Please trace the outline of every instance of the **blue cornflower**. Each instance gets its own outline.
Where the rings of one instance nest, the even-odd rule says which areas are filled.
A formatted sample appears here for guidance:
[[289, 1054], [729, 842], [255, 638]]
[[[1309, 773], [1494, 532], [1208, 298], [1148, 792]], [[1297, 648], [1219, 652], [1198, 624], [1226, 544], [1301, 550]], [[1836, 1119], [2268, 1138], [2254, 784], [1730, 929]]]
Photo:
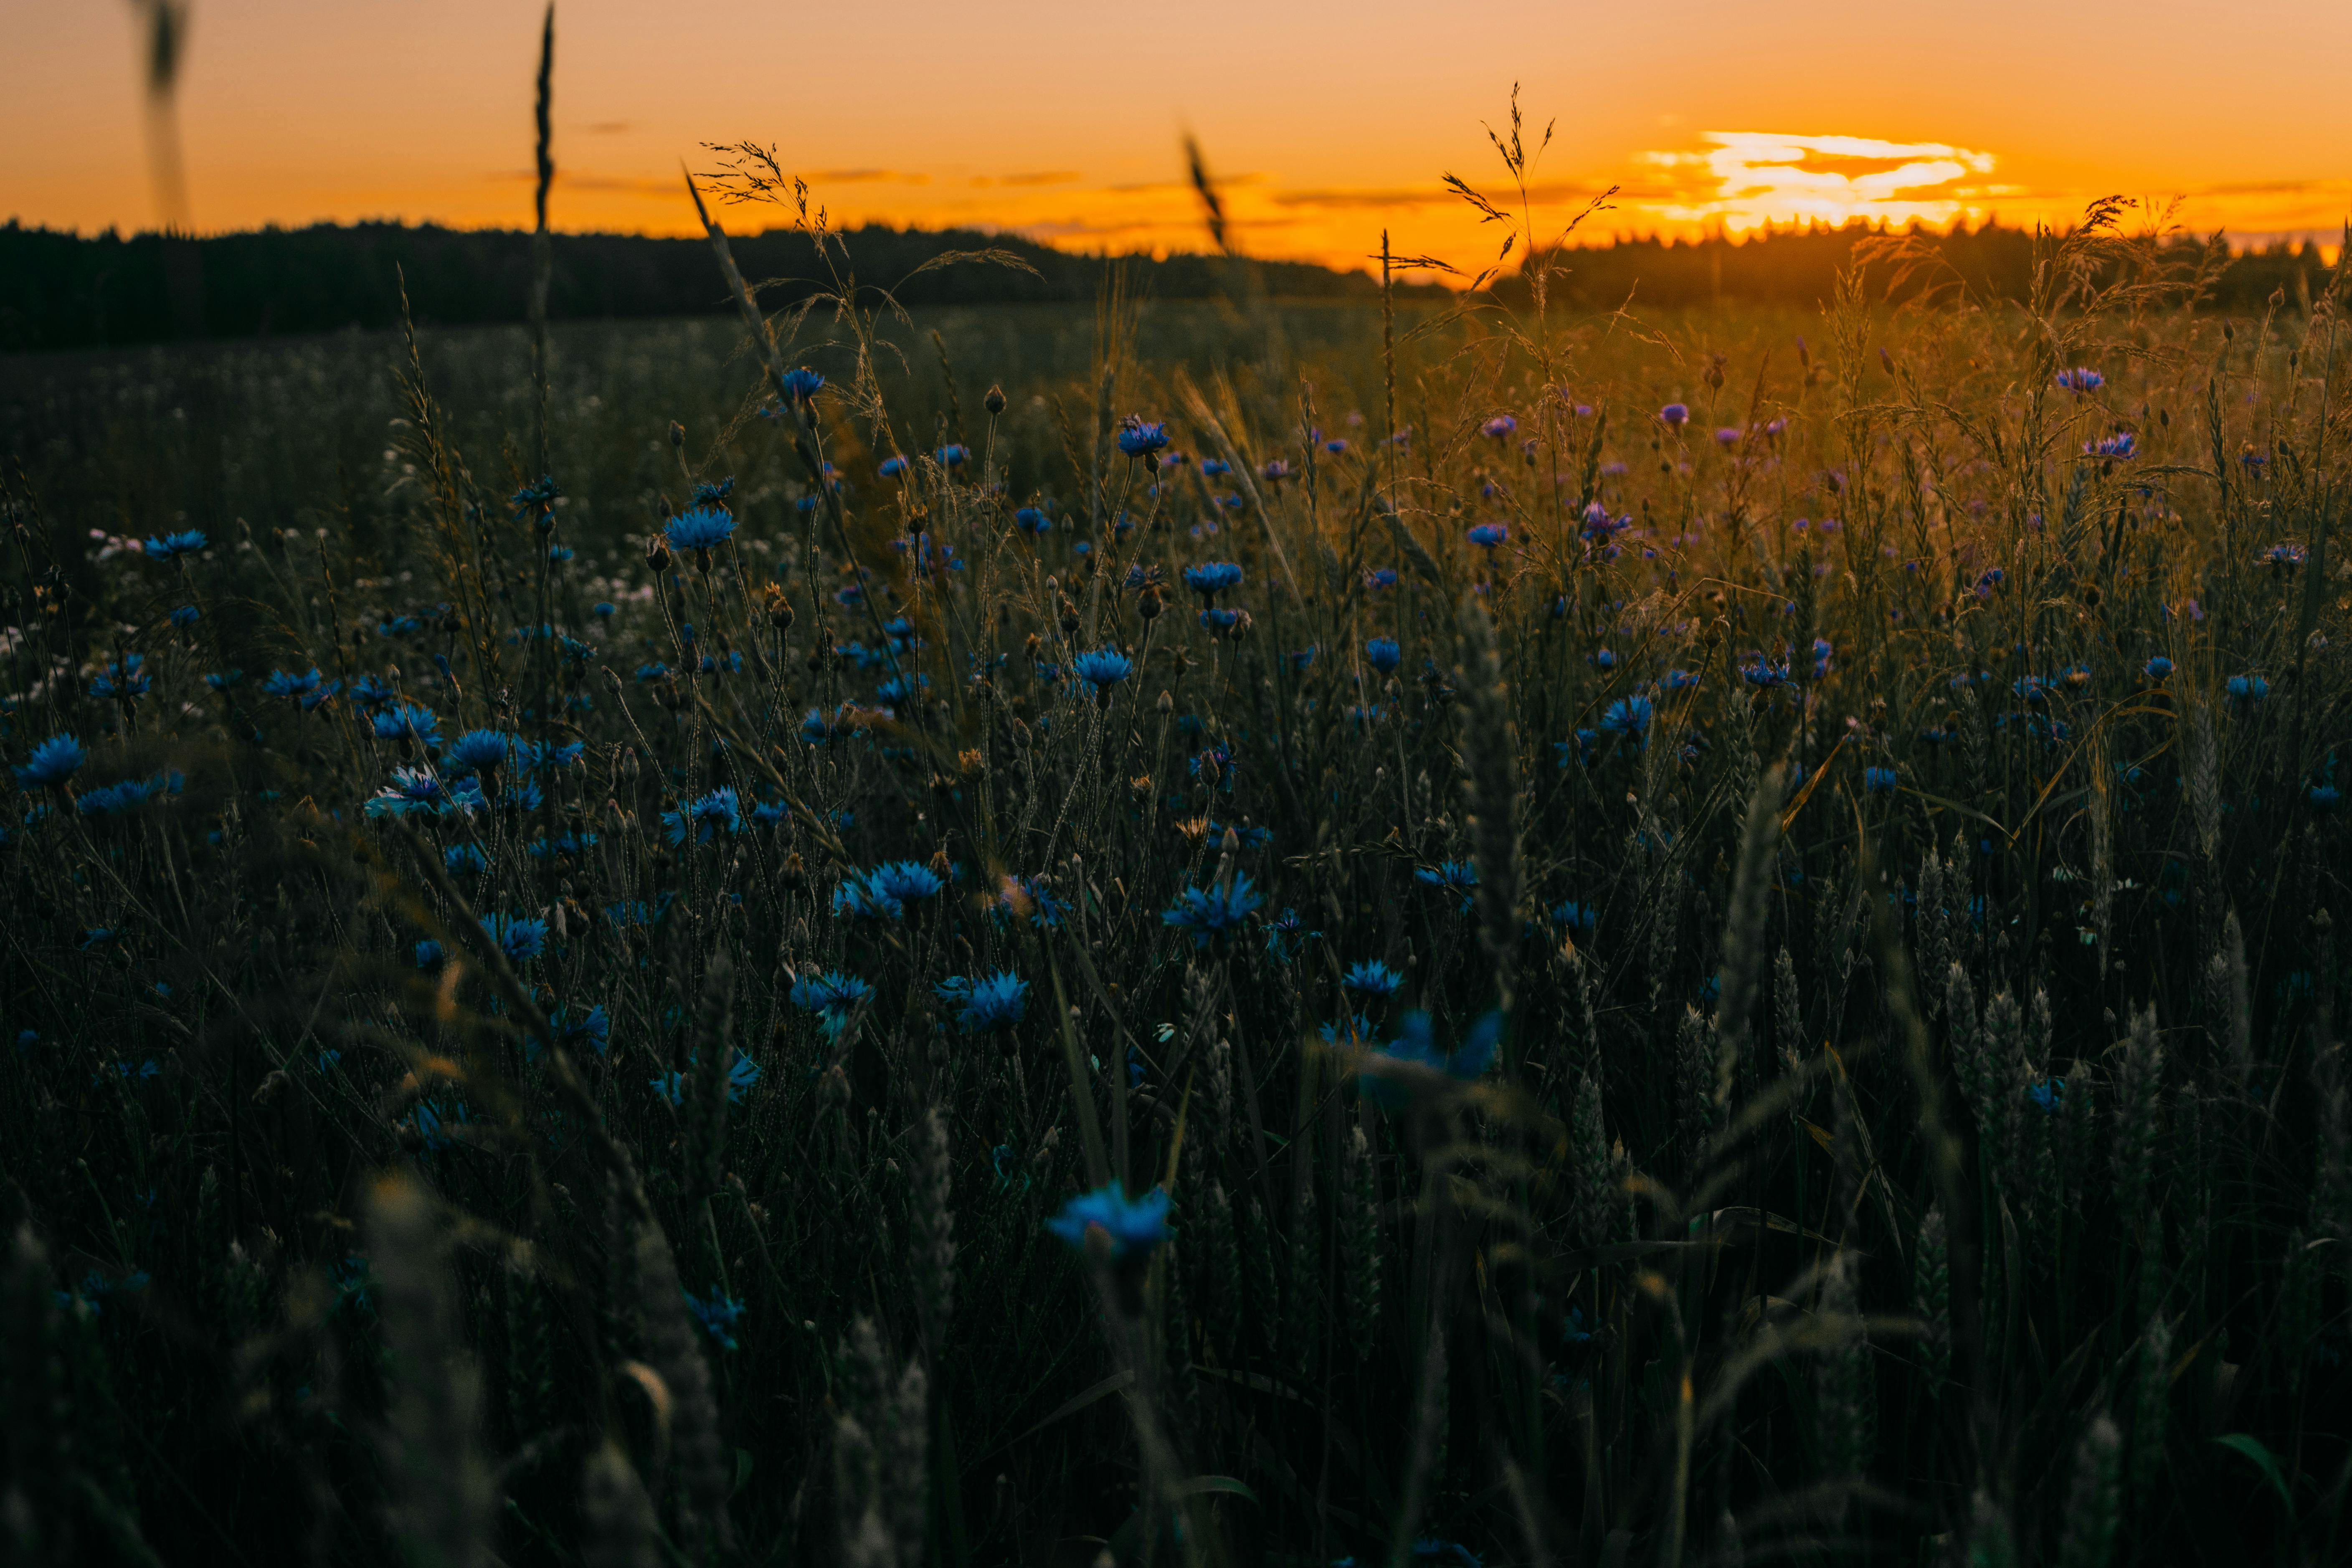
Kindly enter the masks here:
[[835, 914], [898, 920], [907, 915], [907, 906], [933, 898], [944, 886], [940, 877], [919, 862], [903, 860], [885, 863], [860, 876], [848, 877], [836, 889], [832, 909]]
[[2032, 1084], [2027, 1090], [2027, 1098], [2036, 1110], [2044, 1115], [2056, 1115], [2063, 1107], [2064, 1085], [2063, 1079], [2052, 1078]]
[[719, 827], [723, 826], [731, 836], [741, 833], [741, 815], [737, 792], [732, 786], [719, 786], [686, 805], [683, 810], [661, 814], [670, 845], [683, 846], [691, 824], [698, 844], [709, 844]]
[[1019, 509], [1014, 514], [1015, 524], [1022, 531], [1034, 535], [1040, 535], [1052, 530], [1050, 516], [1041, 508], [1031, 506]]
[[908, 459], [901, 455], [893, 455], [882, 460], [877, 466], [877, 474], [884, 479], [896, 478], [906, 473], [909, 466]]
[[184, 628], [196, 625], [202, 616], [197, 605], [188, 605], [174, 608], [170, 612], [169, 618], [173, 626]]
[[166, 789], [166, 776], [158, 774], [153, 780], [123, 779], [113, 784], [86, 791], [76, 800], [77, 809], [81, 816], [122, 816], [136, 811], [154, 795]]
[[404, 740], [427, 748], [437, 747], [441, 742], [437, 716], [434, 710], [413, 702], [402, 702], [398, 706], [377, 711], [372, 721], [373, 732], [378, 739]]
[[1106, 695], [1109, 688], [1128, 679], [1133, 669], [1132, 659], [1114, 648], [1105, 648], [1077, 655], [1071, 663], [1076, 675], [1093, 688], [1098, 695]]
[[92, 679], [88, 689], [89, 697], [103, 700], [119, 700], [127, 703], [147, 694], [152, 688], [152, 677], [142, 669], [143, 657], [134, 652], [117, 662], [109, 662], [100, 674]]
[[829, 971], [820, 975], [806, 975], [797, 978], [789, 994], [794, 1005], [810, 1012], [838, 1012], [845, 1010], [871, 994], [872, 987], [861, 979], [835, 971]]
[[485, 875], [490, 868], [489, 858], [478, 845], [459, 844], [447, 847], [444, 852], [445, 867], [453, 874]]
[[1429, 1014], [1418, 1010], [1406, 1014], [1400, 1022], [1398, 1037], [1373, 1050], [1359, 1080], [1363, 1091], [1383, 1109], [1399, 1110], [1412, 1098], [1414, 1088], [1438, 1088], [1444, 1078], [1465, 1084], [1483, 1075], [1492, 1064], [1502, 1035], [1503, 1015], [1490, 1010], [1475, 1022], [1457, 1049], [1448, 1055], [1438, 1051]]
[[1508, 528], [1506, 524], [1490, 522], [1476, 525], [1470, 529], [1467, 536], [1472, 542], [1490, 552], [1508, 539]]
[[2341, 793], [2333, 784], [2321, 783], [2311, 786], [2307, 793], [2308, 803], [2315, 811], [2326, 813], [2335, 811], [2341, 803]]
[[969, 459], [970, 455], [968, 447], [961, 444], [948, 444], [934, 450], [933, 458], [942, 468], [952, 468], [960, 467]]
[[1603, 732], [1613, 733], [1645, 742], [1646, 733], [1654, 716], [1654, 705], [1650, 698], [1639, 694], [1615, 700], [1607, 707], [1600, 721], [1600, 728]]
[[715, 1289], [709, 1298], [698, 1298], [688, 1292], [682, 1292], [692, 1314], [712, 1339], [727, 1351], [739, 1349], [733, 1330], [746, 1310], [746, 1303]]
[[341, 682], [325, 680], [320, 670], [314, 666], [308, 673], [298, 675], [281, 670], [275, 670], [264, 684], [264, 691], [268, 695], [296, 700], [303, 711], [313, 711], [341, 690]]
[[429, 1150], [447, 1148], [454, 1140], [444, 1131], [445, 1122], [453, 1122], [461, 1126], [470, 1121], [470, 1111], [465, 1102], [459, 1101], [453, 1105], [446, 1116], [430, 1102], [419, 1102], [413, 1112], [413, 1123], [417, 1135]]
[[2144, 667], [2144, 673], [2150, 681], [2163, 681], [2175, 670], [2174, 661], [2164, 656], [2158, 655], [2150, 658]]
[[684, 1073], [677, 1070], [670, 1070], [647, 1080], [649, 1086], [658, 1097], [666, 1100], [674, 1108], [683, 1106], [688, 1080]]
[[1897, 789], [1898, 776], [1895, 768], [1883, 766], [1870, 766], [1864, 769], [1863, 779], [1865, 794], [1875, 795], [1892, 794]]
[[494, 730], [478, 729], [462, 733], [448, 748], [447, 760], [465, 768], [487, 772], [503, 766], [516, 743], [516, 737]]
[[2104, 384], [2104, 376], [2096, 370], [2086, 367], [2073, 367], [2057, 373], [2054, 378], [2055, 384], [2060, 388], [2078, 395], [2096, 390]]
[[142, 552], [148, 560], [165, 561], [182, 555], [202, 552], [207, 545], [206, 535], [199, 531], [189, 530], [167, 533], [159, 537], [150, 537], [143, 542]]
[[13, 770], [19, 788], [60, 787], [87, 761], [88, 753], [77, 739], [68, 734], [60, 734], [42, 742], [34, 749], [26, 763], [15, 766]]
[[1216, 595], [1237, 586], [1243, 581], [1243, 567], [1234, 563], [1209, 563], [1185, 568], [1182, 573], [1182, 581], [1188, 589], [1201, 595], [1205, 601], [1213, 599]]
[[1376, 592], [1395, 587], [1401, 580], [1395, 568], [1382, 567], [1368, 571], [1365, 575], [1365, 584], [1368, 588]]
[[1134, 1201], [1127, 1198], [1121, 1184], [1115, 1180], [1105, 1186], [1068, 1200], [1056, 1216], [1046, 1222], [1046, 1228], [1076, 1249], [1085, 1250], [1090, 1232], [1099, 1228], [1107, 1237], [1111, 1258], [1147, 1256], [1171, 1234], [1167, 1220], [1170, 1199], [1167, 1191], [1154, 1186]]
[[438, 776], [429, 769], [394, 768], [390, 783], [368, 801], [363, 810], [368, 816], [401, 816], [417, 813], [448, 809], [450, 796]]
[[549, 924], [544, 919], [493, 914], [482, 918], [482, 928], [497, 943], [509, 962], [520, 963], [539, 957], [545, 952]]
[[2231, 701], [2242, 705], [2259, 704], [2268, 697], [2269, 686], [2266, 679], [2259, 675], [2242, 675], [2230, 678], [2226, 684], [2227, 696]]
[[1024, 1018], [1027, 982], [1007, 970], [976, 981], [957, 975], [934, 986], [940, 1000], [959, 1007], [958, 1025], [965, 1034], [979, 1034], [1005, 1030]]
[[1205, 831], [1204, 839], [1211, 844], [1222, 845], [1227, 833], [1232, 833], [1239, 847], [1253, 850], [1265, 847], [1271, 843], [1272, 829], [1260, 826], [1240, 824], [1231, 825], [1211, 820]]
[[1687, 423], [1690, 416], [1688, 407], [1680, 402], [1667, 404], [1661, 409], [1658, 416], [1661, 421], [1671, 428], [1678, 429]]
[[2085, 443], [2082, 450], [2086, 454], [2106, 459], [2129, 459], [2137, 455], [2137, 437], [2132, 432], [2119, 431], [2093, 442]]
[[761, 1069], [757, 1062], [747, 1055], [736, 1053], [728, 1069], [728, 1097], [730, 1102], [740, 1102], [761, 1076]]
[[665, 527], [664, 535], [671, 548], [677, 551], [692, 550], [706, 552], [727, 542], [734, 532], [736, 521], [731, 513], [721, 508], [699, 506], [672, 518]]
[[1446, 860], [1434, 867], [1415, 868], [1414, 878], [1423, 884], [1458, 894], [1461, 898], [1460, 911], [1467, 913], [1474, 906], [1474, 892], [1479, 882], [1476, 866], [1471, 861]]
[[1771, 689], [1787, 683], [1790, 679], [1790, 666], [1785, 662], [1771, 662], [1760, 651], [1751, 651], [1742, 663], [1742, 677], [1748, 683], [1763, 689]]
[[1385, 637], [1375, 637], [1367, 641], [1365, 647], [1366, 661], [1374, 670], [1382, 675], [1391, 674], [1400, 667], [1402, 659], [1401, 647], [1395, 639]]
[[1403, 977], [1381, 960], [1352, 963], [1343, 979], [1343, 988], [1362, 995], [1384, 998], [1395, 995], [1403, 984]]
[[1170, 444], [1169, 432], [1165, 422], [1146, 422], [1139, 416], [1130, 416], [1122, 425], [1117, 436], [1117, 442], [1121, 452], [1130, 458], [1151, 456], [1165, 450]]
[[444, 950], [441, 943], [433, 939], [424, 939], [415, 944], [413, 954], [415, 967], [422, 970], [432, 970], [439, 968], [444, 956]]
[[543, 475], [539, 480], [525, 485], [509, 498], [513, 520], [520, 521], [538, 513], [543, 520], [562, 493], [551, 475]]
[[350, 689], [350, 696], [352, 702], [365, 711], [373, 713], [394, 703], [398, 696], [397, 689], [388, 681], [377, 676], [368, 675], [354, 680]]
[[567, 1009], [558, 1009], [550, 1021], [556, 1030], [560, 1040], [566, 1044], [583, 1040], [600, 1055], [604, 1054], [609, 1047], [610, 1019], [605, 1008], [600, 1004], [593, 1006], [577, 1020], [569, 1019]]
[[1044, 879], [1008, 876], [1003, 879], [997, 900], [997, 909], [1003, 913], [1016, 919], [1024, 918], [1036, 929], [1057, 929], [1061, 923], [1066, 908], [1053, 894]]
[[1597, 910], [1588, 904], [1574, 900], [1569, 900], [1554, 906], [1548, 911], [1551, 920], [1562, 927], [1590, 935], [1597, 927]]
[[807, 404], [825, 384], [824, 375], [805, 365], [784, 373], [780, 378], [780, 388], [787, 400], [795, 404]]
[[1501, 440], [1515, 432], [1517, 427], [1517, 422], [1513, 415], [1502, 414], [1487, 419], [1479, 426], [1480, 434], [1493, 439]]
[[1245, 874], [1235, 874], [1229, 886], [1221, 885], [1206, 890], [1188, 887], [1180, 892], [1177, 903], [1163, 912], [1163, 924], [1190, 932], [1197, 947], [1208, 947], [1213, 940], [1239, 928], [1247, 915], [1262, 905], [1263, 899]]
[[790, 805], [781, 803], [755, 803], [751, 809], [751, 816], [755, 824], [763, 827], [775, 827], [789, 819]]

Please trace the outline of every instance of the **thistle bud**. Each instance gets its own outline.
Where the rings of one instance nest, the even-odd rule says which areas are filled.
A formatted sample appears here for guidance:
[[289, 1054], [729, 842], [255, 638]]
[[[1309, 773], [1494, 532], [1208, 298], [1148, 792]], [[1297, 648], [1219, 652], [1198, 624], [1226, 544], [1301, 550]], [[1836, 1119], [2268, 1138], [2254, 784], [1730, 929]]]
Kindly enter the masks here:
[[658, 574], [667, 571], [672, 561], [667, 537], [661, 534], [655, 534], [648, 539], [646, 552], [646, 564], [652, 572]]
[[673, 419], [667, 426], [667, 437], [670, 446], [675, 449], [682, 449], [686, 440], [686, 432], [682, 423]]
[[1139, 593], [1137, 602], [1138, 614], [1147, 621], [1156, 618], [1163, 611], [1164, 604], [1159, 585], [1155, 584], [1147, 584]]
[[983, 398], [983, 405], [988, 414], [993, 416], [1001, 415], [1006, 406], [1006, 398], [1001, 385], [992, 384]]

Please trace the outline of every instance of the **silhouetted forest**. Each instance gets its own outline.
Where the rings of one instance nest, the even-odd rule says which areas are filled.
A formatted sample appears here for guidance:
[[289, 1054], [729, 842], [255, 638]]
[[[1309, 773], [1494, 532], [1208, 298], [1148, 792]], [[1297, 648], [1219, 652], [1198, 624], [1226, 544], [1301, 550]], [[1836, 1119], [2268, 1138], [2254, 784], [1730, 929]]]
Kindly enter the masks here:
[[[248, 232], [186, 241], [155, 235], [80, 237], [11, 223], [0, 230], [0, 352], [117, 346], [180, 338], [294, 334], [388, 326], [398, 321], [400, 278], [418, 322], [445, 326], [521, 321], [527, 314], [531, 236], [381, 223]], [[1566, 297], [1580, 307], [1683, 305], [1726, 300], [1808, 304], [1826, 298], [1857, 242], [1883, 231], [1860, 225], [1691, 242], [1636, 239], [1575, 250], [1567, 259]], [[907, 306], [1087, 300], [1095, 298], [1113, 258], [1069, 254], [1010, 236], [869, 227], [848, 231], [846, 247], [862, 283], [891, 288]], [[555, 320], [646, 318], [722, 312], [730, 308], [702, 240], [615, 235], [555, 236], [550, 312]], [[1372, 299], [1375, 278], [1301, 262], [1252, 261], [1244, 268], [1218, 255], [1125, 259], [1139, 292], [1160, 299], [1204, 299], [1247, 288], [1281, 299]], [[2228, 310], [2256, 309], [2276, 290], [2290, 301], [2323, 284], [2326, 268], [2315, 246], [2286, 246], [2234, 256], [2214, 281], [2210, 302]], [[2018, 297], [2029, 284], [2031, 237], [2025, 230], [1991, 226], [1931, 237], [1957, 274], [1987, 297]], [[808, 294], [816, 268], [811, 241], [791, 230], [737, 238], [736, 252], [749, 278], [776, 279], [763, 297], [777, 305]], [[1013, 252], [1035, 270], [966, 264], [908, 276], [942, 252], [986, 247]]]

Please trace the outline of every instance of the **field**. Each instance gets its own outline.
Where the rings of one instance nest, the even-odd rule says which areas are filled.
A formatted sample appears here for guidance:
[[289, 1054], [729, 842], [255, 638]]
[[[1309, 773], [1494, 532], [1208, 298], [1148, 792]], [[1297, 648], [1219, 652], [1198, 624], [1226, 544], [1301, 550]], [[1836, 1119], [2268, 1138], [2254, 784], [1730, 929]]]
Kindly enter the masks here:
[[0, 1529], [16, 1563], [1715, 1564], [2341, 1563], [2352, 1465], [2352, 1157], [2339, 1028], [2352, 734], [2339, 285], [2250, 314], [2197, 308], [2191, 262], [2094, 216], [2039, 246], [2031, 299], [1881, 298], [1861, 279], [1815, 310], [1561, 310], [1538, 285], [1453, 308], [1232, 301], [894, 312], [875, 294], [772, 320], [773, 354], [734, 321], [559, 328], [540, 362], [529, 330], [378, 335], [0, 362], [6, 514], [0, 1113], [8, 1255], [0, 1265]]

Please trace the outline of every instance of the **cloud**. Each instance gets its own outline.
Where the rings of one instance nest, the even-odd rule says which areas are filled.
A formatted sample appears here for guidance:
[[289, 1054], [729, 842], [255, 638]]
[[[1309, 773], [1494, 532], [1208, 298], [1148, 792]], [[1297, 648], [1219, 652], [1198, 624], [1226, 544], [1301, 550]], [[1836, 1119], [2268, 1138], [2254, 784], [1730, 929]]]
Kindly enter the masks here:
[[929, 174], [874, 168], [809, 170], [799, 176], [813, 186], [887, 183], [922, 185], [930, 184]]
[[[677, 178], [604, 174], [570, 169], [559, 163], [553, 180], [558, 187], [574, 191], [683, 197], [683, 184]], [[488, 174], [483, 178], [499, 184], [535, 184], [536, 174], [529, 170], [512, 170]]]
[[1662, 188], [1623, 193], [1625, 201], [1650, 206], [1657, 217], [1682, 223], [1717, 223], [1734, 231], [1775, 222], [1818, 221], [1835, 225], [1857, 217], [1900, 223], [1919, 220], [1941, 224], [1978, 214], [1979, 202], [1994, 189], [1980, 179], [1996, 166], [1992, 153], [1944, 143], [1892, 142], [1848, 135], [1716, 130], [1703, 134], [1704, 150], [1657, 150], [1636, 154], [1637, 163], [1663, 176]]

